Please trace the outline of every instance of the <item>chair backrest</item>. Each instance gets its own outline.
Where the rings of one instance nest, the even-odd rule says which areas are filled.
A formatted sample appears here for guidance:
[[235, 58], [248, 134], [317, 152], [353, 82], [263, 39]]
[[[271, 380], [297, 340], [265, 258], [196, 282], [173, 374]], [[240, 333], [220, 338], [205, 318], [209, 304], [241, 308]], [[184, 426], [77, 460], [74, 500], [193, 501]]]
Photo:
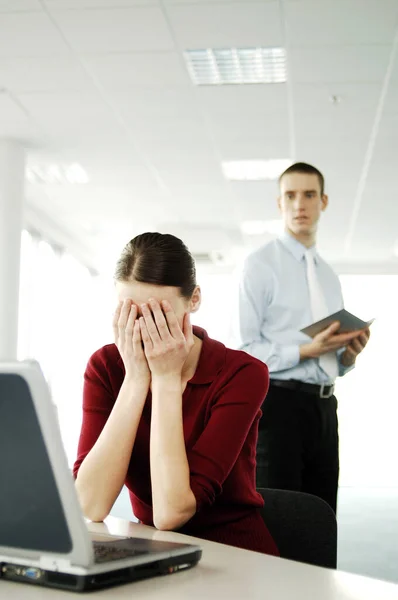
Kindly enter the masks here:
[[315, 496], [304, 493], [291, 491], [259, 488], [257, 491], [263, 496], [265, 504], [262, 513], [265, 522], [278, 547], [281, 557], [314, 565], [330, 568], [337, 568], [337, 521], [333, 511], [326, 502]]

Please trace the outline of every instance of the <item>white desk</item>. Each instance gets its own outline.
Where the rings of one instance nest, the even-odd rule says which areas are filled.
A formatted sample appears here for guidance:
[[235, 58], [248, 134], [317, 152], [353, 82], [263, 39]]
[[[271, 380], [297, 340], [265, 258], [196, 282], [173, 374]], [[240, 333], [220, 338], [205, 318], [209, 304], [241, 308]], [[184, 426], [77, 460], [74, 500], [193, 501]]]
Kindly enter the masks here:
[[[105, 524], [89, 524], [91, 531], [156, 539], [170, 541], [199, 543], [203, 550], [203, 557], [197, 566], [187, 571], [167, 576], [154, 578], [87, 594], [87, 598], [98, 597], [107, 600], [129, 599], [150, 600], [277, 600], [398, 600], [398, 585], [383, 582], [342, 572], [323, 569], [197, 539], [170, 532], [160, 532], [145, 526], [109, 517]], [[24, 584], [0, 581], [0, 598], [12, 598], [12, 600], [70, 600], [79, 598], [79, 594]]]

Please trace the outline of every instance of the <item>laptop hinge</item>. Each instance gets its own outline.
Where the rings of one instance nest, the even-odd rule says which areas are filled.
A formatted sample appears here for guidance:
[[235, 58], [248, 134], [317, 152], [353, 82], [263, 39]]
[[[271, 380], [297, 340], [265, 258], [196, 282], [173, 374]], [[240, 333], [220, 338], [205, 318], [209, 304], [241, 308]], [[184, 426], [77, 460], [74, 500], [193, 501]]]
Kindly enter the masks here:
[[62, 558], [57, 558], [48, 556], [44, 556], [40, 558], [40, 567], [45, 570], [56, 571], [66, 571], [70, 570], [71, 565], [70, 561]]

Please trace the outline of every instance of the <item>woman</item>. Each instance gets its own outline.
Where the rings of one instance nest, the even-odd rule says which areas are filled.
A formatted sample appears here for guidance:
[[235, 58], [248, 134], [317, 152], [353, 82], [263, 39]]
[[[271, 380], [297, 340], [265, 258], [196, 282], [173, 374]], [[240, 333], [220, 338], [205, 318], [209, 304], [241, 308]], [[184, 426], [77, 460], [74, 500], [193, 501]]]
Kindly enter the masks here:
[[78, 495], [84, 514], [93, 521], [102, 521], [109, 513], [124, 483], [129, 490], [134, 515], [143, 523], [164, 530], [172, 530], [239, 547], [277, 555], [278, 551], [261, 517], [262, 498], [255, 490], [255, 452], [260, 408], [268, 388], [269, 380], [266, 365], [245, 353], [232, 350], [209, 338], [205, 330], [190, 325], [190, 313], [197, 311], [201, 300], [193, 258], [181, 240], [171, 235], [146, 233], [136, 237], [127, 244], [117, 264], [115, 278], [119, 302], [113, 321], [115, 343], [101, 348], [89, 360], [85, 375], [82, 428], [74, 471]]

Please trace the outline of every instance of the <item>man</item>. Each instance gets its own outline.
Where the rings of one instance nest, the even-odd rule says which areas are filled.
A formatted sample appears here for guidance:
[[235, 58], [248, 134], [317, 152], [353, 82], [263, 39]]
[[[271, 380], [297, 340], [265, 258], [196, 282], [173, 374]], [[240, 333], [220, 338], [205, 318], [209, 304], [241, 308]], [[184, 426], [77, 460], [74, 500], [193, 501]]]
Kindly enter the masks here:
[[257, 486], [301, 491], [316, 495], [323, 499], [336, 511], [339, 468], [337, 402], [333, 394], [335, 377], [344, 375], [354, 367], [356, 358], [366, 345], [370, 330], [338, 334], [339, 323], [334, 323], [312, 339], [299, 331], [304, 327], [344, 307], [339, 279], [331, 268], [318, 254], [315, 246], [318, 223], [321, 215], [328, 205], [328, 198], [324, 190], [324, 178], [318, 169], [305, 163], [295, 163], [282, 174], [279, 181], [280, 193], [278, 204], [283, 218], [285, 231], [282, 237], [267, 244], [249, 256], [245, 263], [239, 293], [239, 314], [242, 348], [267, 364], [270, 372], [271, 382], [260, 423], [257, 451]]

